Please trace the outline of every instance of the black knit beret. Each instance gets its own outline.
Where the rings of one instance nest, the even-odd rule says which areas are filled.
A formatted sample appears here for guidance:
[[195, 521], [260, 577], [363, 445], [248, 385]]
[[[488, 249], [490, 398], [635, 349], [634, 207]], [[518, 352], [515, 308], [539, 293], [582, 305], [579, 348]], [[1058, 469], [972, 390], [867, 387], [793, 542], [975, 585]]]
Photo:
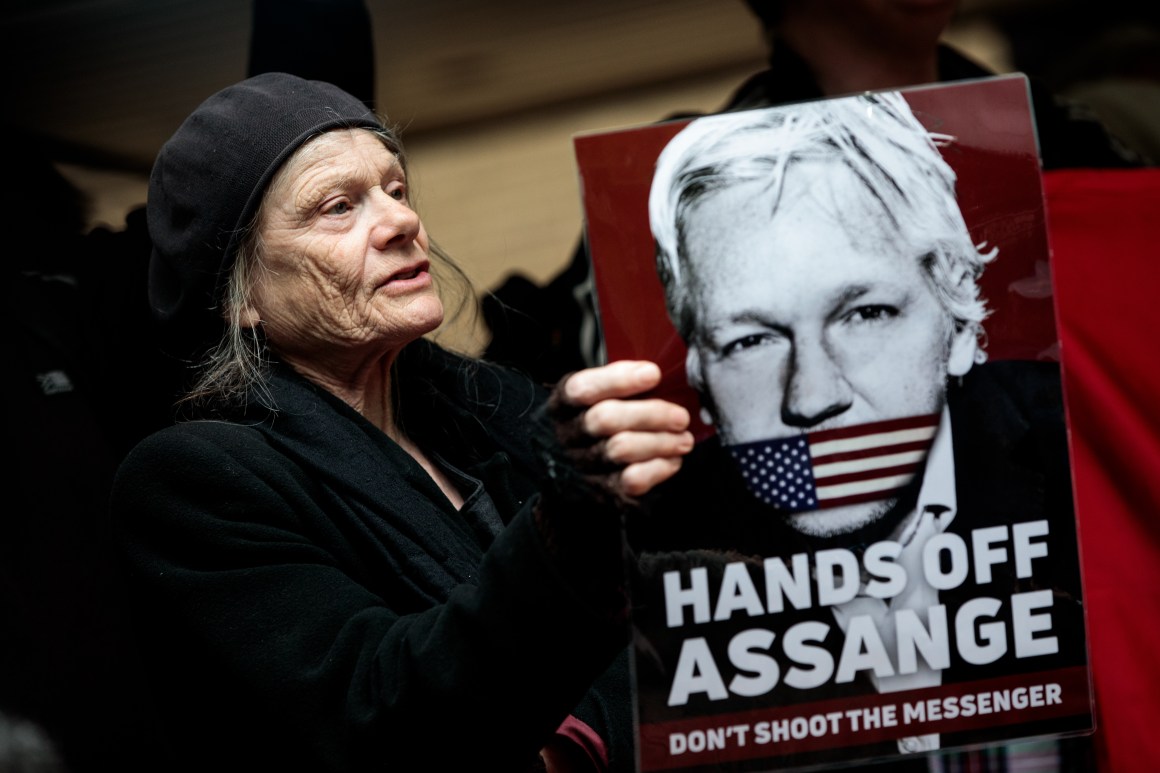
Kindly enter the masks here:
[[184, 346], [207, 343], [222, 330], [219, 303], [238, 250], [243, 229], [254, 216], [270, 180], [285, 161], [309, 139], [325, 131], [342, 127], [384, 128], [376, 116], [361, 101], [328, 82], [306, 80], [286, 73], [263, 73], [227, 87], [205, 100], [162, 147], [151, 172], [146, 207], [149, 232], [153, 247], [149, 269], [148, 290], [151, 309], [166, 331]]

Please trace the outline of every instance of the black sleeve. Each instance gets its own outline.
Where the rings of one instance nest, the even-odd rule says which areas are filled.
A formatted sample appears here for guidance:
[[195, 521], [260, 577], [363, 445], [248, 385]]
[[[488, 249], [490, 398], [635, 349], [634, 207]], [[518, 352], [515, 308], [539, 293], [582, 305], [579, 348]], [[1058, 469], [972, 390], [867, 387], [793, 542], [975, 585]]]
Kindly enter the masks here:
[[[113, 512], [150, 632], [157, 680], [186, 736], [201, 739], [189, 753], [218, 771], [226, 758], [237, 763], [232, 769], [330, 770], [409, 769], [522, 769], [623, 648], [623, 628], [608, 623], [574, 588], [547, 552], [528, 507], [516, 515], [483, 556], [476, 582], [455, 587], [444, 602], [402, 608], [347, 567], [357, 562], [305, 472], [290, 465], [251, 428], [206, 421], [158, 433], [133, 452], [119, 472], [113, 498]], [[380, 562], [391, 582], [406, 583], [406, 576], [393, 577], [390, 562]]]

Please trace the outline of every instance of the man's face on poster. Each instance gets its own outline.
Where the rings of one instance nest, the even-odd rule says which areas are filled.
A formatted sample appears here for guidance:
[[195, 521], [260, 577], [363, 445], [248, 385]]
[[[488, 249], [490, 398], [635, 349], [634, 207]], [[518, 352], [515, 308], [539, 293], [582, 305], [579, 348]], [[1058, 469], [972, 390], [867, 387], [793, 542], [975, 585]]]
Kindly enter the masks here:
[[[690, 346], [699, 362], [702, 397], [724, 445], [730, 445], [938, 412], [943, 408], [947, 377], [969, 371], [976, 350], [973, 330], [956, 331], [954, 320], [935, 294], [931, 279], [921, 263], [925, 248], [904, 243], [875, 200], [846, 167], [833, 162], [800, 162], [787, 176], [775, 214], [771, 218], [772, 195], [755, 182], [737, 184], [711, 193], [687, 211], [683, 229], [696, 323]], [[788, 515], [792, 527], [806, 534], [825, 536], [849, 533], [880, 519], [895, 505], [890, 499]]]

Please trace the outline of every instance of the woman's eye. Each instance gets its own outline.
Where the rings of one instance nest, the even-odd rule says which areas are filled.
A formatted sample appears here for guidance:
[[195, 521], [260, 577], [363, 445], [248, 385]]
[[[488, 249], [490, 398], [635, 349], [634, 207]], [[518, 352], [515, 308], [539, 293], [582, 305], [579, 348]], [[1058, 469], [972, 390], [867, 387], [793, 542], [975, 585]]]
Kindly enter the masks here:
[[767, 333], [756, 333], [743, 336], [727, 343], [721, 350], [722, 356], [728, 357], [741, 351], [758, 346], [770, 340], [770, 335]]
[[401, 184], [397, 184], [386, 188], [387, 194], [396, 200], [406, 202], [408, 199], [406, 186]]
[[325, 214], [332, 215], [342, 215], [351, 211], [352, 207], [351, 203], [346, 200], [339, 200], [328, 206], [325, 210]]

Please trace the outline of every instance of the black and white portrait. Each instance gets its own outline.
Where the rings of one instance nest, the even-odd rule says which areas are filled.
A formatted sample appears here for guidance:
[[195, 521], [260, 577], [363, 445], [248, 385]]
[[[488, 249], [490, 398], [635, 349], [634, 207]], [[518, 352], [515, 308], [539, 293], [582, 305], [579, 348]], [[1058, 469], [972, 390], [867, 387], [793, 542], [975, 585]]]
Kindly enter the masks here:
[[[679, 474], [648, 501], [649, 517], [629, 530], [641, 558], [636, 622], [639, 666], [646, 716], [670, 717], [863, 694], [912, 693], [955, 683], [1085, 664], [1086, 660], [1068, 451], [1058, 362], [1008, 359], [987, 361], [988, 302], [979, 286], [984, 272], [1002, 258], [1003, 245], [976, 242], [959, 206], [956, 173], [942, 155], [956, 137], [927, 129], [899, 91], [708, 116], [692, 120], [667, 143], [657, 159], [647, 206], [665, 307], [687, 350], [684, 373], [699, 399], [701, 419], [715, 431], [696, 446]], [[971, 735], [901, 731], [863, 755], [926, 751], [973, 741]], [[694, 595], [703, 586], [710, 620], [696, 617]], [[842, 558], [823, 583], [821, 555]]]

